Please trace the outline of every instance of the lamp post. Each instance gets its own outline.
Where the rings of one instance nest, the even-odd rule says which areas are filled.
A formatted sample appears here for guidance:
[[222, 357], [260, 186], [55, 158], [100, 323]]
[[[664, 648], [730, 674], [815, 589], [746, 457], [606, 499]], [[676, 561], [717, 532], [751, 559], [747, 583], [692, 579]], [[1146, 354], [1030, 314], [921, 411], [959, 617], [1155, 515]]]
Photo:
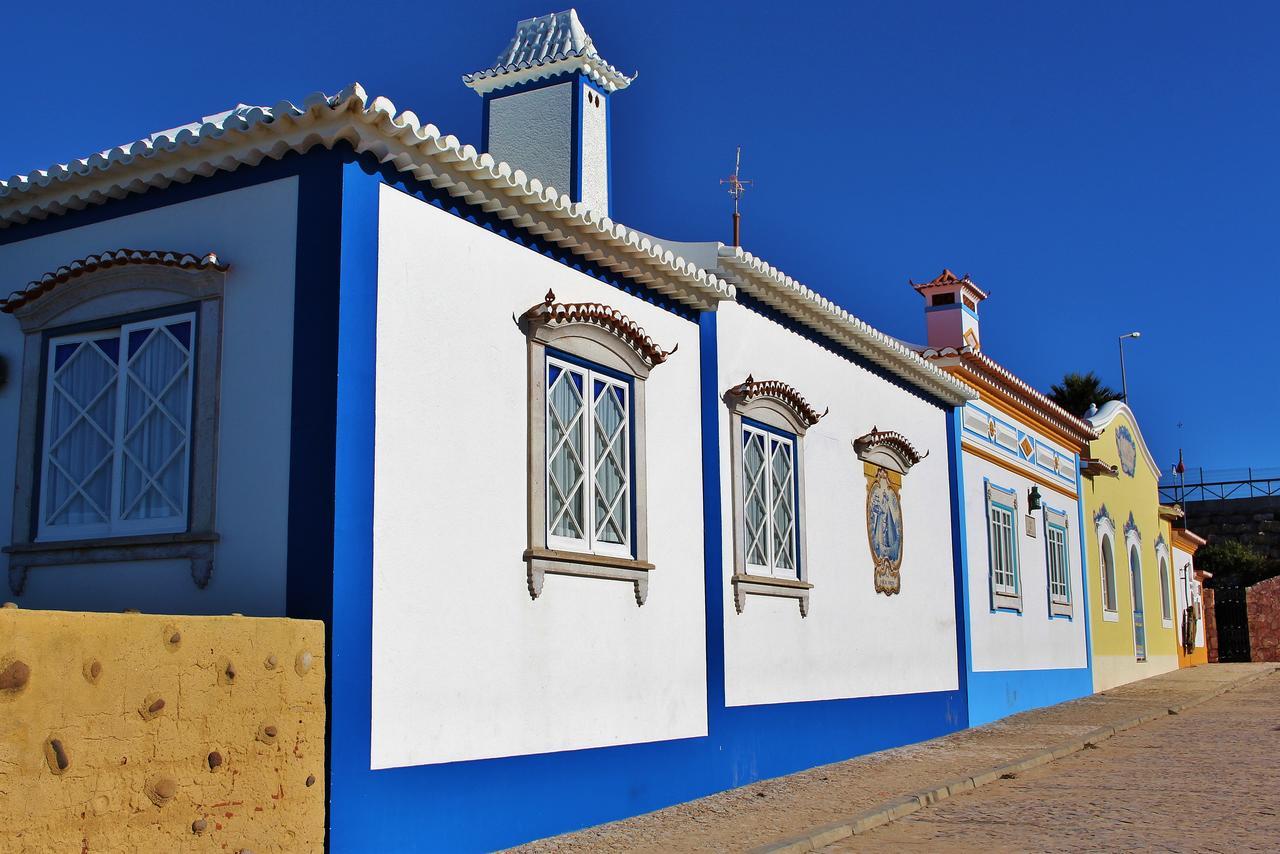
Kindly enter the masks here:
[[1118, 341], [1122, 379], [1122, 399], [1127, 403], [1127, 381], [1125, 372], [1124, 351], [1123, 344], [1126, 339], [1137, 339], [1141, 337], [1140, 331], [1134, 331], [1118, 337]]

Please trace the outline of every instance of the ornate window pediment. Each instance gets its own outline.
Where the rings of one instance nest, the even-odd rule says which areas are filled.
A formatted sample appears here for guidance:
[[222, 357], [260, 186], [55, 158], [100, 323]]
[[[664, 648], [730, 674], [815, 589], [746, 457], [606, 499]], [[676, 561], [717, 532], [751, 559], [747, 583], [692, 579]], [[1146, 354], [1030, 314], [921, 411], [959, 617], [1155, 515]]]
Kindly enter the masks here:
[[880, 431], [873, 426], [872, 431], [852, 441], [858, 457], [865, 462], [903, 474], [908, 473], [910, 469], [928, 456], [928, 452], [921, 455], [904, 435], [893, 431]]
[[649, 372], [678, 350], [678, 345], [669, 351], [663, 349], [652, 340], [640, 326], [616, 309], [600, 303], [557, 303], [554, 292], [548, 291], [544, 301], [529, 308], [520, 318], [522, 326], [530, 336], [548, 345], [567, 338], [576, 338], [595, 343], [606, 352], [614, 354], [612, 359], [606, 358], [607, 363], [622, 360], [624, 366], [614, 366], [645, 379]]
[[774, 380], [756, 381], [750, 374], [746, 380], [725, 392], [724, 399], [732, 408], [738, 411], [765, 409], [771, 410], [786, 421], [786, 427], [801, 436], [828, 413], [829, 409], [820, 413], [806, 401], [798, 391], [788, 384]]

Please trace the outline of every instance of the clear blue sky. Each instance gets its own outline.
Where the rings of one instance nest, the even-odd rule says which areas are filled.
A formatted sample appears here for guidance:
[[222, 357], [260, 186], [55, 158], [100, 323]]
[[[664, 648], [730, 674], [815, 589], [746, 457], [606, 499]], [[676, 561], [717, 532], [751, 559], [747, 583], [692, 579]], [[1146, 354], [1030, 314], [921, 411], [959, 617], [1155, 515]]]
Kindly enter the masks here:
[[[744, 174], [757, 182], [744, 203], [744, 245], [893, 335], [922, 340], [924, 314], [906, 279], [932, 277], [944, 266], [970, 274], [993, 295], [982, 307], [984, 349], [1042, 390], [1068, 370], [1094, 370], [1118, 387], [1117, 335], [1138, 328], [1144, 337], [1127, 348], [1131, 401], [1159, 463], [1166, 468], [1183, 445], [1190, 466], [1279, 465], [1280, 373], [1276, 365], [1280, 324], [1280, 171], [1280, 3], [859, 2], [826, 6], [768, 3], [582, 2], [575, 5], [606, 60], [641, 77], [614, 101], [614, 214], [628, 225], [679, 240], [728, 239], [728, 201], [718, 183], [742, 144]], [[517, 19], [564, 8], [559, 2], [268, 2], [134, 6], [115, 14], [96, 2], [6, 9], [9, 105], [0, 124], [0, 174], [22, 173], [146, 135], [243, 102], [266, 104], [357, 81], [468, 142], [479, 143], [480, 99], [462, 86], [458, 75], [487, 66], [509, 39]]]

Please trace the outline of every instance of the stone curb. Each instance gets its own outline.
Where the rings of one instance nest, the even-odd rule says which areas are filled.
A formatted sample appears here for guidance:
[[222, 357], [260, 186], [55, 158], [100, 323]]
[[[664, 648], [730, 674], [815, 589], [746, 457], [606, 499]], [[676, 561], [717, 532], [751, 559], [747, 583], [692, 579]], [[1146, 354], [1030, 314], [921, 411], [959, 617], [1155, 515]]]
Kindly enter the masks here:
[[1043, 749], [1016, 760], [955, 780], [935, 785], [883, 803], [852, 816], [750, 850], [749, 854], [798, 854], [815, 851], [846, 838], [861, 834], [909, 815], [932, 804], [956, 795], [1049, 763], [1104, 741], [1116, 734], [1169, 715], [1174, 715], [1276, 672], [1280, 666], [1256, 672], [1222, 684], [1207, 693], [1156, 712], [1150, 712], [1099, 728], [1050, 748]]

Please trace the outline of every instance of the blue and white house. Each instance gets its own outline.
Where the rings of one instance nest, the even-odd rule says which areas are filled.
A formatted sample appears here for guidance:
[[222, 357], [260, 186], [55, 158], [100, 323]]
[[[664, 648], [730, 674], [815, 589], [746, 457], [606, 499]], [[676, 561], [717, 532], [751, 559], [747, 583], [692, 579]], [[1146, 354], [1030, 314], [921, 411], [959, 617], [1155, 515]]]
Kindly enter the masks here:
[[971, 278], [945, 271], [932, 281], [912, 286], [924, 298], [928, 345], [918, 348], [922, 355], [980, 393], [955, 412], [960, 455], [955, 459], [963, 524], [959, 591], [964, 604], [968, 715], [971, 726], [986, 723], [1014, 713], [1090, 694], [1093, 690], [1085, 564], [1083, 503], [1081, 499], [1080, 458], [1097, 432], [991, 359], [982, 349], [978, 307], [988, 296]]
[[[646, 811], [759, 779], [949, 732], [970, 722], [972, 681], [993, 670], [1085, 672], [1082, 600], [1050, 614], [1055, 599], [1032, 584], [1032, 552], [1049, 537], [1023, 542], [1021, 616], [990, 609], [990, 631], [973, 620], [974, 590], [985, 589], [985, 546], [966, 514], [983, 475], [956, 468], [978, 390], [736, 245], [658, 241], [609, 218], [609, 110], [631, 80], [604, 61], [572, 10], [525, 21], [494, 66], [464, 79], [483, 99], [483, 152], [354, 85], [336, 95], [236, 109], [0, 185], [0, 268], [13, 294], [0, 304], [0, 354], [8, 365], [0, 415], [0, 517], [13, 520], [4, 554], [10, 593], [23, 607], [309, 616], [329, 623], [331, 842], [333, 850], [490, 849]], [[1003, 464], [990, 480], [1020, 498], [1041, 483], [1045, 522], [1065, 518], [1068, 589], [1081, 583], [1073, 484], [1036, 467], [1058, 453], [1074, 473], [1073, 445], [1036, 433], [1032, 457]], [[1046, 657], [1050, 635], [1069, 641], [1059, 660]]]

